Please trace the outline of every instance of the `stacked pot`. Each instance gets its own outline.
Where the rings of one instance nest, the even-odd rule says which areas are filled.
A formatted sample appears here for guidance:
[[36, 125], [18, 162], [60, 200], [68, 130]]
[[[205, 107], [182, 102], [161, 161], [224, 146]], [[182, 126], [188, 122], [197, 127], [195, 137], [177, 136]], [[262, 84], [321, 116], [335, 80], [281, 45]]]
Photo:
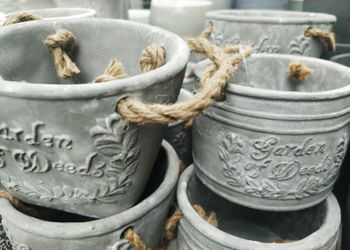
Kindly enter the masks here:
[[[121, 99], [133, 96], [152, 103], [170, 103], [175, 101], [179, 93], [189, 55], [189, 50], [184, 40], [174, 34], [158, 28], [134, 23], [108, 19], [93, 19], [81, 19], [41, 20], [6, 26], [0, 29], [0, 75], [5, 80], [1, 80], [0, 102], [4, 107], [0, 113], [2, 120], [0, 136], [0, 180], [7, 191], [20, 200], [29, 204], [25, 212], [18, 211], [5, 199], [0, 200], [0, 212], [3, 226], [12, 244], [14, 249], [129, 249], [131, 244], [124, 238], [124, 231], [132, 227], [149, 247], [155, 248], [160, 242], [165, 221], [174, 193], [179, 173], [179, 159], [170, 145], [162, 141], [168, 126], [158, 124], [141, 126], [134, 124], [126, 125], [124, 118], [116, 111], [116, 106]], [[67, 29], [77, 37], [78, 44], [71, 56], [81, 72], [68, 80], [58, 78], [52, 56], [43, 41], [60, 29]], [[139, 58], [142, 51], [153, 43], [162, 45], [167, 52], [166, 64], [159, 69], [146, 73], [140, 73]], [[124, 65], [129, 78], [94, 84], [93, 80], [104, 72], [109, 61], [117, 57]]]
[[[208, 12], [207, 17], [208, 24], [213, 26], [211, 40], [219, 46], [248, 44], [253, 46], [256, 53], [242, 61], [235, 75], [225, 89], [225, 97], [196, 117], [193, 126], [193, 151], [194, 165], [186, 170], [180, 179], [177, 198], [184, 217], [180, 223], [174, 249], [250, 249], [327, 250], [340, 249], [341, 227], [340, 209], [337, 201], [331, 192], [338, 175], [348, 146], [350, 113], [348, 108], [350, 99], [350, 68], [314, 57], [319, 57], [325, 47], [320, 38], [303, 36], [306, 29], [315, 28], [330, 31], [336, 17], [325, 14], [271, 11], [243, 11], [229, 10]], [[292, 62], [301, 63], [314, 71], [304, 80], [293, 80], [290, 76], [289, 67]], [[191, 206], [199, 204], [208, 212], [215, 211], [218, 221], [218, 228], [214, 227], [201, 218]], [[203, 61], [195, 69], [195, 75], [200, 79], [211, 62]]]

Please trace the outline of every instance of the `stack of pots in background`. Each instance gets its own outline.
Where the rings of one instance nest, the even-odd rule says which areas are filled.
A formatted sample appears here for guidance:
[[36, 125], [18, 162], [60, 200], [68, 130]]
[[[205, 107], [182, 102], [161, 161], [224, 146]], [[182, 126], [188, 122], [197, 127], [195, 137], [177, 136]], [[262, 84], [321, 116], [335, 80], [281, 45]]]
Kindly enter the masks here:
[[[174, 34], [155, 27], [109, 19], [56, 19], [35, 21], [6, 26], [0, 29], [0, 52], [3, 56], [0, 66], [1, 84], [0, 102], [4, 108], [1, 113], [0, 179], [5, 188], [18, 199], [33, 205], [33, 211], [43, 211], [39, 206], [56, 209], [49, 213], [55, 217], [35, 219], [32, 214], [23, 214], [15, 209], [5, 200], [1, 200], [0, 213], [3, 218], [3, 225], [15, 249], [118, 249], [129, 244], [123, 237], [123, 232], [131, 226], [149, 247], [156, 247], [160, 241], [165, 221], [173, 196], [179, 172], [179, 161], [174, 150], [166, 143], [159, 150], [168, 126], [158, 124], [139, 126], [132, 124], [127, 125], [115, 109], [120, 99], [131, 96], [153, 103], [172, 103], [177, 99], [181, 86], [189, 56], [189, 49], [184, 40]], [[43, 42], [48, 36], [63, 28], [70, 30], [77, 38], [78, 44], [72, 58], [82, 72], [68, 80], [59, 79], [51, 55]], [[167, 52], [166, 63], [159, 69], [146, 73], [141, 73], [139, 59], [142, 51], [153, 43], [162, 45]], [[117, 57], [124, 65], [129, 77], [121, 80], [92, 84], [93, 80], [104, 72], [109, 61]], [[114, 41], [112, 46], [105, 41]], [[151, 176], [152, 168], [156, 172]], [[126, 43], [129, 49], [125, 50]]]
[[[337, 178], [348, 147], [350, 113], [348, 107], [350, 96], [350, 68], [338, 64], [312, 57], [320, 57], [323, 49], [327, 48], [319, 38], [304, 37], [304, 31], [310, 27], [330, 31], [336, 18], [332, 15], [308, 13], [269, 11], [214, 11], [207, 14], [208, 23], [214, 26], [211, 40], [221, 47], [234, 44], [251, 44], [257, 53], [243, 60], [235, 75], [225, 89], [225, 95], [222, 101], [217, 101], [193, 120], [193, 166], [187, 169], [180, 179], [177, 194], [177, 199], [184, 216], [179, 224], [177, 240], [172, 245], [173, 249], [248, 249], [329, 250], [340, 249], [341, 233], [341, 211], [337, 201], [331, 192]], [[296, 81], [289, 77], [289, 67], [291, 62], [301, 62], [314, 71], [304, 80]], [[191, 206], [199, 204], [208, 212], [215, 212], [218, 220], [218, 229], [211, 225], [200, 217]], [[197, 65], [194, 71], [197, 78], [201, 78], [210, 61], [203, 61]], [[201, 85], [198, 81], [196, 88]]]

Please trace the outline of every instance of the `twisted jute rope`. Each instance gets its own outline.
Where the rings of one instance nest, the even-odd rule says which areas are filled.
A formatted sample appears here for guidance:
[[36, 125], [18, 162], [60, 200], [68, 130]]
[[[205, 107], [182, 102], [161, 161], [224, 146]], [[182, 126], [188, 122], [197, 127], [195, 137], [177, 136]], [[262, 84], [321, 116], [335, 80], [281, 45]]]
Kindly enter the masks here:
[[94, 82], [95, 83], [105, 82], [115, 80], [126, 78], [129, 76], [125, 73], [124, 72], [124, 65], [115, 59], [114, 59], [110, 61], [108, 66], [103, 75], [100, 76], [95, 79]]
[[[134, 98], [127, 98], [120, 101], [117, 108], [119, 113], [128, 121], [134, 122], [142, 125], [152, 123], [160, 123], [167, 124], [182, 120], [189, 120], [197, 116], [200, 112], [214, 103], [216, 99], [221, 96], [223, 88], [234, 74], [238, 67], [238, 63], [242, 61], [244, 57], [248, 57], [252, 52], [252, 48], [248, 46], [232, 46], [224, 48], [220, 48], [212, 44], [202, 35], [197, 38], [187, 38], [186, 41], [192, 53], [193, 52], [205, 54], [213, 61], [214, 65], [209, 67], [210, 73], [208, 77], [203, 82], [203, 88], [194, 95], [192, 99], [188, 101], [169, 105], [157, 104], [148, 104]], [[244, 53], [232, 55], [230, 53], [239, 51], [241, 47]], [[209, 29], [203, 33], [207, 34]]]
[[[158, 250], [165, 250], [168, 248], [170, 241], [175, 239], [176, 235], [175, 231], [179, 222], [184, 216], [182, 212], [178, 210], [167, 220], [165, 227], [165, 233], [164, 237], [165, 237], [164, 241], [162, 245]], [[132, 228], [128, 228], [124, 233], [124, 236], [129, 242], [136, 250], [151, 250], [151, 248], [148, 248], [139, 235]], [[193, 207], [200, 217], [215, 227], [218, 227], [218, 222], [216, 218], [216, 212], [211, 212], [207, 217], [205, 210], [199, 205], [194, 205]]]
[[54, 34], [48, 36], [44, 43], [48, 48], [53, 57], [56, 68], [57, 73], [60, 78], [65, 79], [69, 78], [76, 74], [80, 73], [80, 71], [73, 61], [70, 58], [75, 47], [77, 43], [77, 39], [72, 32], [65, 29], [60, 29]]
[[305, 30], [304, 35], [307, 37], [318, 37], [324, 41], [327, 45], [328, 50], [332, 52], [334, 52], [336, 49], [335, 34], [332, 32], [330, 32], [323, 30], [315, 28], [307, 28], [309, 29]]
[[307, 67], [308, 66], [304, 63], [299, 61], [294, 61], [290, 63], [289, 68], [289, 78], [290, 78], [295, 81], [305, 81], [309, 75], [310, 76], [313, 72], [313, 70]]
[[41, 20], [42, 18], [43, 17], [34, 14], [23, 12], [21, 13], [19, 13], [8, 16], [2, 25], [3, 26], [5, 26], [18, 23], [30, 21], [37, 20]]

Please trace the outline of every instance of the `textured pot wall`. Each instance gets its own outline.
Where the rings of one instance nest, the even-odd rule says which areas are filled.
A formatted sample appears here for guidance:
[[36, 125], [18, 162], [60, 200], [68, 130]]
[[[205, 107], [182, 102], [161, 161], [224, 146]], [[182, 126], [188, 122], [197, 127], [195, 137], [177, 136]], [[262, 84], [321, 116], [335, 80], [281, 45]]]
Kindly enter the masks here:
[[54, 1], [55, 0], [4, 0], [0, 1], [0, 10], [6, 13], [31, 9], [56, 8], [56, 5]]
[[[175, 249], [183, 250], [192, 249], [222, 249], [245, 250], [278, 250], [282, 249], [291, 250], [334, 250], [340, 235], [340, 211], [339, 206], [333, 194], [324, 202], [314, 207], [308, 209], [292, 212], [268, 212], [250, 209], [230, 202], [218, 196], [206, 188], [195, 175], [193, 167], [189, 167], [180, 178], [177, 194], [177, 200], [180, 208], [185, 215], [179, 224]], [[191, 206], [199, 204], [208, 212], [215, 212], [218, 220], [218, 228], [213, 227], [199, 216]], [[291, 243], [277, 244], [273, 242], [279, 240], [291, 240]]]
[[[144, 189], [166, 131], [166, 126], [160, 125], [137, 126], [133, 124], [126, 128], [122, 118], [115, 110], [119, 99], [129, 96], [137, 97], [149, 102], [168, 103], [176, 101], [182, 82], [185, 68], [188, 58], [188, 48], [184, 41], [175, 35], [157, 28], [122, 21], [95, 19], [80, 20], [31, 22], [7, 27], [0, 30], [0, 54], [4, 55], [0, 65], [0, 73], [4, 78], [12, 82], [0, 81], [3, 87], [0, 94], [0, 104], [8, 107], [1, 112], [0, 177], [2, 184], [15, 196], [24, 201], [38, 205], [45, 206], [94, 217], [105, 217], [127, 209], [135, 203]], [[74, 59], [82, 73], [78, 76], [66, 81], [57, 79], [55, 68], [51, 56], [42, 40], [60, 28], [70, 29], [77, 37], [79, 42], [74, 55]], [[160, 69], [141, 75], [138, 63], [142, 50], [152, 43], [162, 44], [167, 51], [167, 64]], [[104, 72], [111, 58], [116, 58], [124, 63], [127, 73], [132, 77], [118, 81], [95, 84], [77, 84], [91, 81]], [[32, 84], [19, 82], [23, 81], [48, 84]], [[133, 50], [125, 50], [126, 45]], [[110, 46], [111, 40], [117, 40]], [[6, 52], [11, 48], [11, 53]]]
[[302, 12], [265, 11], [261, 10], [257, 11], [253, 10], [249, 11], [225, 10], [223, 11], [216, 11], [208, 12], [206, 18], [207, 24], [213, 26], [213, 31], [210, 38], [216, 45], [223, 47], [228, 45], [245, 44], [251, 45], [254, 49], [254, 53], [271, 53], [292, 54], [316, 57], [320, 57], [322, 51], [326, 49], [324, 44], [318, 38], [308, 38], [304, 36], [305, 30], [310, 27], [317, 28], [330, 31], [336, 18], [328, 15], [322, 15], [317, 18], [312, 14], [306, 14]]
[[[270, 55], [256, 54], [247, 59], [246, 66], [242, 63], [237, 73], [225, 91], [225, 100], [214, 104], [195, 119], [193, 127], [193, 155], [198, 177], [211, 189], [221, 196], [232, 201], [252, 208], [279, 211], [300, 209], [312, 206], [324, 200], [329, 194], [338, 176], [348, 146], [349, 130], [348, 125], [350, 118], [348, 107], [350, 89], [348, 85], [350, 78], [350, 69], [340, 65], [317, 59], [296, 57], [285, 55]], [[299, 83], [288, 80], [288, 64], [295, 60], [301, 60], [315, 70], [307, 81]], [[196, 75], [201, 76], [200, 70], [196, 69]], [[210, 64], [203, 62], [203, 69]], [[260, 65], [270, 65], [264, 69]]]
[[151, 179], [146, 188], [145, 199], [133, 207], [119, 214], [103, 219], [86, 222], [74, 223], [59, 223], [40, 220], [23, 214], [14, 209], [7, 200], [0, 199], [0, 212], [3, 218], [3, 225], [15, 249], [19, 249], [48, 250], [46, 249], [60, 250], [64, 249], [69, 250], [102, 249], [108, 250], [123, 249], [132, 249], [127, 240], [122, 238], [123, 231], [131, 226], [137, 232], [145, 243], [151, 248], [156, 249], [161, 239], [169, 209], [174, 197], [175, 189], [179, 173], [179, 161], [175, 152], [169, 144], [164, 142], [156, 163]]

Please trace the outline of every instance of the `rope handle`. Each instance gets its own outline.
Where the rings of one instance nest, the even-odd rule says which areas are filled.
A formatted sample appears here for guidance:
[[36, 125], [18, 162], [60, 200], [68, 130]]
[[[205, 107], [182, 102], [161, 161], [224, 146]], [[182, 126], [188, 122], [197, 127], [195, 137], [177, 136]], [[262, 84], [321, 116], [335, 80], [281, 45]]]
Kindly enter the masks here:
[[318, 37], [326, 43], [327, 47], [330, 52], [334, 52], [336, 49], [335, 34], [332, 32], [315, 28], [310, 27], [305, 30], [304, 35], [306, 37]]
[[299, 61], [292, 61], [289, 66], [289, 78], [295, 81], [299, 81], [298, 82], [304, 81], [312, 74], [314, 70], [307, 67], [308, 66], [304, 63]]
[[3, 22], [2, 26], [5, 26], [18, 23], [30, 21], [37, 20], [41, 20], [42, 18], [42, 17], [38, 15], [25, 12], [21, 12], [21, 13], [14, 14], [6, 17], [5, 21]]

